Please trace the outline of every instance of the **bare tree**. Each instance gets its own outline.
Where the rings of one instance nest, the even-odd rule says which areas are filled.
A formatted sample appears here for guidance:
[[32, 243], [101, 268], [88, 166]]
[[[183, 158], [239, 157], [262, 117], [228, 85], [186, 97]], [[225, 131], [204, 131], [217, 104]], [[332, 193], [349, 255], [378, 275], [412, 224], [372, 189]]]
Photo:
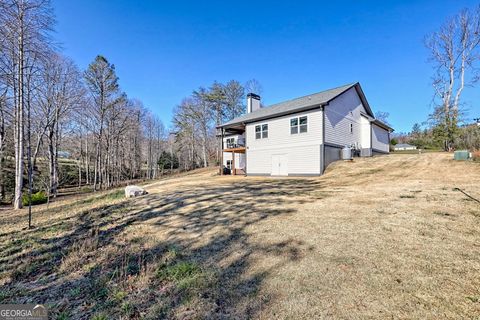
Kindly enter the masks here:
[[116, 75], [114, 65], [110, 64], [106, 58], [99, 55], [95, 59], [89, 66], [84, 76], [87, 85], [93, 98], [93, 110], [96, 122], [97, 132], [94, 175], [93, 189], [97, 190], [99, 183], [103, 184], [102, 178], [104, 175], [104, 169], [102, 161], [102, 152], [101, 148], [104, 137], [104, 128], [105, 130], [107, 112], [114, 104], [119, 92], [118, 79]]
[[1, 200], [5, 200], [5, 172], [4, 174], [5, 166], [5, 153], [6, 145], [7, 127], [9, 120], [11, 117], [10, 109], [7, 103], [7, 99], [6, 95], [8, 91], [4, 88], [2, 93], [0, 95], [0, 196]]
[[29, 92], [33, 88], [29, 88], [31, 76], [35, 69], [35, 64], [38, 56], [47, 51], [50, 40], [49, 35], [53, 22], [53, 14], [48, 0], [2, 0], [0, 4], [0, 37], [2, 41], [3, 52], [0, 63], [2, 73], [7, 74], [7, 87], [14, 106], [13, 116], [14, 126], [15, 166], [15, 185], [14, 208], [18, 209], [22, 207], [24, 161], [24, 147], [25, 138], [24, 134], [25, 122], [25, 109], [31, 102]]
[[253, 93], [258, 95], [261, 96], [263, 92], [263, 88], [261, 84], [258, 80], [254, 79], [251, 79], [246, 82], [244, 86], [245, 88], [246, 93]]
[[465, 9], [442, 25], [439, 31], [433, 33], [426, 38], [425, 42], [427, 47], [431, 52], [430, 60], [434, 67], [435, 72], [433, 78], [435, 111], [432, 117], [443, 132], [445, 149], [452, 150], [458, 125], [460, 112], [461, 96], [465, 87], [475, 84], [478, 80], [478, 71], [475, 67], [479, 57], [478, 50], [478, 46], [480, 42], [480, 9], [478, 8], [473, 11]]
[[198, 129], [201, 140], [201, 146], [203, 162], [203, 166], [206, 167], [208, 166], [208, 151], [209, 129], [211, 128], [212, 110], [210, 107], [208, 94], [204, 88], [200, 88], [198, 91], [194, 91], [193, 95], [193, 99], [189, 99], [185, 100], [183, 105], [184, 109], [185, 115], [189, 116], [193, 121]]
[[145, 123], [146, 146], [147, 154], [146, 153], [147, 161], [147, 178], [152, 179], [158, 178], [158, 172], [159, 170], [158, 161], [163, 150], [162, 146], [165, 139], [165, 130], [162, 121], [152, 113], [147, 113]]
[[[28, 173], [28, 191], [30, 202], [33, 190], [44, 189], [55, 197], [59, 188], [73, 181], [80, 187], [84, 176], [86, 185], [93, 179], [93, 189], [106, 188], [117, 185], [124, 180], [141, 178], [143, 174], [142, 164], [147, 164], [147, 178], [156, 178], [159, 172], [158, 161], [165, 145], [165, 134], [162, 122], [153, 115], [146, 116], [146, 110], [138, 100], [129, 99], [120, 91], [114, 66], [101, 56], [97, 56], [82, 76], [72, 61], [56, 52], [49, 36], [54, 19], [49, 0], [0, 0], [0, 193], [3, 200], [5, 196], [5, 183], [4, 174], [11, 171], [5, 169], [5, 158], [15, 155], [15, 190], [9, 186], [9, 195], [14, 193], [14, 208], [21, 208], [24, 185], [24, 174]], [[196, 166], [199, 132], [208, 132], [209, 127], [202, 131], [199, 120], [190, 121], [192, 131], [188, 131], [189, 162], [192, 168]], [[59, 165], [59, 153], [66, 150], [77, 158], [78, 180], [74, 180], [74, 174]], [[36, 166], [37, 162], [42, 163], [47, 158], [47, 170]], [[208, 161], [208, 150], [203, 153], [203, 160]], [[90, 95], [86, 96], [83, 79]], [[38, 172], [43, 179], [33, 179]]]
[[59, 184], [59, 176], [58, 153], [62, 124], [68, 120], [72, 112], [79, 109], [85, 102], [85, 91], [81, 80], [81, 76], [80, 72], [71, 60], [57, 54], [53, 54], [43, 63], [43, 71], [40, 80], [38, 98], [37, 98], [39, 109], [38, 117], [39, 121], [37, 143], [34, 154], [34, 163], [36, 160], [40, 145], [45, 134], [48, 150], [49, 172], [49, 194], [56, 197]]
[[223, 86], [223, 88], [225, 99], [226, 117], [228, 121], [239, 116], [245, 113], [244, 99], [245, 97], [245, 90], [243, 86], [239, 82], [235, 80], [230, 80], [227, 84]]
[[388, 119], [390, 115], [388, 112], [381, 111], [377, 111], [376, 113], [375, 111], [375, 118], [380, 121], [388, 125], [390, 125]]
[[192, 98], [185, 98], [179, 106], [177, 106], [174, 112], [173, 122], [175, 133], [175, 141], [177, 145], [178, 152], [181, 154], [180, 159], [185, 170], [191, 170], [196, 168], [197, 164], [199, 140], [199, 135], [197, 134], [198, 128], [198, 123], [191, 111], [194, 107], [194, 102]]
[[206, 94], [205, 98], [209, 103], [211, 110], [212, 108], [215, 125], [218, 126], [225, 120], [225, 95], [223, 87], [221, 83], [215, 81], [209, 89], [208, 92], [206, 90], [205, 93]]
[[[165, 150], [166, 139], [165, 132], [165, 128], [161, 120], [157, 117], [155, 117], [155, 123], [156, 135], [154, 159], [155, 159], [155, 169], [154, 178], [157, 179], [158, 177], [158, 173], [160, 169], [159, 164], [159, 160], [161, 156], [161, 155]], [[162, 173], [163, 175], [163, 171], [162, 169]]]

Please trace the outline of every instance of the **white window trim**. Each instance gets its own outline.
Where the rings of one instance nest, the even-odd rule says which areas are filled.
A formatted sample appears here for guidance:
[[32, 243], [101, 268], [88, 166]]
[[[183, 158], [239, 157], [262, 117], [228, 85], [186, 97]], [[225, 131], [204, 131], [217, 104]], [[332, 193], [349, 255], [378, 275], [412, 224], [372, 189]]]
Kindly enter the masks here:
[[[307, 115], [304, 115], [295, 117], [289, 119], [290, 131], [290, 135], [292, 135], [308, 133], [309, 129], [309, 120]], [[303, 118], [304, 116], [307, 120], [307, 121], [306, 125], [307, 129], [305, 132], [301, 132], [300, 129], [300, 118]], [[297, 129], [297, 133], [292, 133], [292, 129], [291, 120], [294, 120], [292, 119], [297, 119], [297, 126], [296, 124]]]
[[[262, 123], [254, 126], [254, 132], [255, 138], [256, 140], [267, 139], [269, 138], [269, 128], [268, 123]], [[267, 126], [267, 130], [264, 131], [266, 131], [268, 136], [267, 137], [263, 137], [263, 132], [264, 134], [263, 126], [265, 125]], [[260, 128], [260, 138], [257, 138], [257, 133], [256, 129], [258, 125]]]
[[[233, 148], [233, 147], [235, 144], [235, 138], [233, 137], [231, 138], [226, 138], [226, 142], [225, 140], [227, 147], [227, 149], [232, 148]], [[231, 142], [231, 144], [229, 144], [229, 139]]]
[[226, 160], [226, 168], [227, 168], [231, 170], [233, 168], [231, 168], [233, 164], [233, 160]]

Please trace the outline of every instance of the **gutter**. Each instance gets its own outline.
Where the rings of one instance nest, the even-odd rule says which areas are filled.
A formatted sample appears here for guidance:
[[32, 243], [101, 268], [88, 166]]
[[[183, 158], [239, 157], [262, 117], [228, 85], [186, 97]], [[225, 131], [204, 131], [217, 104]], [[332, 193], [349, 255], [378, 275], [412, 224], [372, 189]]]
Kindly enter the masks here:
[[245, 125], [249, 123], [253, 123], [268, 119], [272, 119], [280, 117], [287, 115], [299, 113], [301, 112], [313, 110], [328, 105], [328, 101], [327, 103], [318, 104], [305, 107], [289, 111], [286, 111], [281, 113], [277, 113], [273, 115], [269, 115], [249, 120], [221, 125], [216, 128], [227, 128], [230, 126], [241, 125]]
[[374, 121], [370, 121], [374, 124], [384, 129], [390, 131], [388, 132], [392, 132], [395, 130], [386, 124], [376, 119], [372, 120]]

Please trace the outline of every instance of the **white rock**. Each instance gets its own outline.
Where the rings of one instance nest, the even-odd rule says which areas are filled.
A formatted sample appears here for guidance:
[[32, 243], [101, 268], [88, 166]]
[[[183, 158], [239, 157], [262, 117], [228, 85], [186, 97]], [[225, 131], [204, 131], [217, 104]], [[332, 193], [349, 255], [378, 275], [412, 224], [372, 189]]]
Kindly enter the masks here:
[[130, 185], [125, 188], [125, 196], [126, 198], [135, 197], [148, 194], [149, 193], [142, 188], [134, 185]]

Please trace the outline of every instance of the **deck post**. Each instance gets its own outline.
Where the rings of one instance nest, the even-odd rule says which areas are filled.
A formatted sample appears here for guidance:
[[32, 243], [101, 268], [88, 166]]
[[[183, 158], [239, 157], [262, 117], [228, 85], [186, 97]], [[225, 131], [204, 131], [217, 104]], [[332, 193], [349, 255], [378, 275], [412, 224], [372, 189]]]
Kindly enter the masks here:
[[245, 149], [244, 156], [244, 161], [245, 165], [244, 170], [244, 175], [246, 178], [247, 174], [247, 138], [246, 127], [245, 123], [243, 123], [244, 127], [244, 145]]
[[220, 145], [220, 153], [219, 170], [220, 175], [223, 175], [223, 151], [224, 147], [223, 143], [224, 137], [224, 129], [222, 126], [221, 131], [221, 135], [220, 140], [221, 138]]
[[231, 174], [234, 175], [235, 175], [235, 151], [232, 151], [232, 170]]

